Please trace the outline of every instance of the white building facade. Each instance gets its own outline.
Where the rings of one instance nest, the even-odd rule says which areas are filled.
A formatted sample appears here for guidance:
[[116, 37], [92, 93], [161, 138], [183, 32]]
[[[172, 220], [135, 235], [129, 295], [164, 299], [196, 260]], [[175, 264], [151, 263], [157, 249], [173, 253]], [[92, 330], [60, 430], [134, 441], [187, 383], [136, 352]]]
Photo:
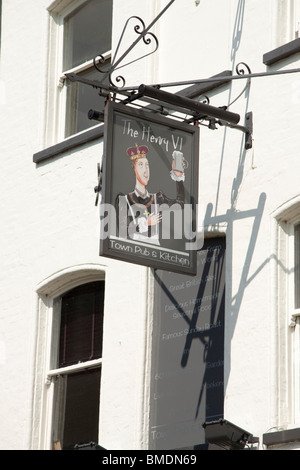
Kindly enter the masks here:
[[[300, 301], [299, 286], [300, 240], [299, 133], [300, 111], [300, 2], [296, 0], [174, 0], [25, 0], [1, 0], [0, 99], [1, 198], [0, 295], [0, 367], [2, 379], [0, 389], [0, 449], [43, 450], [69, 448], [92, 441], [107, 450], [208, 449], [203, 424], [208, 419], [208, 404], [201, 415], [201, 380], [190, 383], [189, 361], [174, 370], [180, 380], [199, 387], [192, 396], [183, 392], [173, 400], [166, 370], [159, 369], [164, 359], [158, 341], [168, 338], [169, 343], [184, 330], [184, 314], [175, 293], [203, 275], [177, 277], [168, 300], [173, 320], [164, 332], [162, 316], [167, 310], [166, 303], [159, 304], [161, 285], [153, 268], [99, 256], [100, 223], [99, 206], [95, 204], [98, 169], [102, 164], [105, 124], [86, 118], [90, 107], [103, 112], [105, 93], [88, 85], [71, 83], [66, 74], [73, 73], [90, 80], [98, 80], [101, 74], [94, 66], [93, 58], [102, 54], [107, 68], [112, 61], [126, 21], [133, 16], [142, 18], [147, 27], [166, 8], [151, 30], [160, 43], [156, 52], [119, 70], [129, 86], [161, 84], [161, 89], [199, 101], [204, 95], [213, 107], [222, 107], [241, 116], [240, 126], [254, 124], [249, 146], [245, 146], [246, 130], [197, 120], [200, 132], [198, 232], [210, 246], [225, 246], [222, 358], [206, 363], [206, 370], [222, 368], [222, 380], [210, 378], [210, 388], [220, 388], [223, 399], [215, 420], [224, 419], [253, 434], [260, 442], [246, 444], [259, 449], [300, 449]], [[169, 398], [175, 408], [162, 424], [158, 402]], [[120, 48], [118, 58], [135, 40], [138, 34], [129, 26]], [[189, 355], [203, 362], [203, 344], [193, 343]], [[132, 51], [132, 60], [149, 52], [141, 40]], [[158, 380], [165, 380], [164, 397], [157, 391]], [[166, 360], [171, 370], [176, 351], [176, 342], [171, 343], [175, 353]], [[197, 292], [191, 298], [186, 290], [186, 302], [197, 303]], [[247, 75], [251, 71], [251, 80], [241, 76], [238, 63]], [[181, 425], [186, 417], [190, 430]], [[217, 75], [213, 81], [200, 81]], [[179, 430], [172, 437], [170, 428]]]

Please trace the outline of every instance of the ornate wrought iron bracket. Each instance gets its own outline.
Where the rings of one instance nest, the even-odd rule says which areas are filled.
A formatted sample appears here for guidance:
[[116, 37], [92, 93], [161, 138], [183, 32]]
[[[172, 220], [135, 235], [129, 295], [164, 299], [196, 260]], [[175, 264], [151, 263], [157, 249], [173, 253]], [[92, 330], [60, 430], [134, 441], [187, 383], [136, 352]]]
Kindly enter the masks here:
[[[153, 104], [155, 112], [161, 112], [166, 113], [166, 108], [182, 114], [183, 110], [192, 117], [183, 119], [185, 122], [202, 124], [207, 120], [209, 129], [217, 129], [217, 125], [230, 127], [245, 132], [245, 149], [252, 149], [253, 119], [252, 112], [245, 114], [245, 125], [239, 125], [240, 116], [228, 110], [250, 87], [252, 78], [283, 74], [300, 72], [300, 69], [284, 70], [260, 73], [252, 73], [248, 65], [243, 62], [239, 63], [236, 68], [236, 75], [218, 77], [219, 84], [231, 82], [240, 79], [246, 79], [247, 83], [241, 92], [229, 105], [216, 108], [210, 105], [208, 99], [204, 102], [194, 100], [175, 94], [164, 92], [162, 88], [210, 83], [216, 81], [216, 77], [204, 79], [159, 84], [150, 86], [142, 85], [138, 87], [125, 87], [125, 78], [119, 74], [114, 80], [122, 86], [117, 86], [114, 82], [112, 74], [118, 70], [136, 62], [156, 52], [159, 46], [158, 38], [150, 30], [154, 25], [176, 0], [171, 0], [152, 22], [146, 27], [144, 22], [139, 16], [132, 16], [126, 21], [112, 61], [109, 67], [103, 68], [104, 58], [101, 54], [94, 58], [94, 67], [103, 75], [101, 80], [91, 80], [83, 78], [73, 73], [65, 74], [70, 81], [76, 81], [99, 89], [99, 95], [106, 96], [110, 99], [113, 94], [113, 99], [123, 95], [121, 102], [125, 105], [137, 100], [150, 105], [147, 109], [153, 112]], [[134, 27], [134, 32], [138, 35], [136, 39], [126, 51], [117, 58], [125, 34], [132, 19], [137, 22]], [[153, 45], [152, 50], [137, 59], [127, 61], [124, 65], [123, 61], [142, 39], [146, 46]], [[89, 110], [89, 119], [103, 120], [103, 112]]]
[[[126, 83], [125, 79], [122, 75], [118, 75], [115, 79], [117, 81], [116, 85], [113, 81], [112, 73], [119, 69], [125, 67], [138, 61], [146, 57], [155, 53], [159, 46], [158, 38], [152, 33], [147, 30], [150, 28], [146, 28], [144, 21], [139, 17], [135, 16], [131, 16], [127, 21], [124, 27], [121, 37], [117, 46], [115, 54], [111, 64], [108, 70], [102, 70], [101, 65], [105, 62], [105, 58], [101, 55], [94, 58], [94, 65], [97, 70], [104, 75], [101, 81], [104, 82], [108, 77], [109, 82], [112, 87], [117, 87], [117, 83], [121, 83], [123, 88]], [[116, 59], [120, 46], [129, 23], [133, 19], [137, 20], [141, 24], [136, 24], [134, 28], [135, 32], [140, 35], [137, 39], [117, 61]], [[154, 44], [153, 50], [146, 54], [145, 54], [138, 58], [121, 65], [119, 65], [122, 61], [130, 52], [141, 39], [143, 39], [144, 44], [148, 46], [149, 45]]]
[[[189, 120], [185, 119], [186, 122], [193, 123], [199, 122], [205, 120], [209, 122], [208, 127], [211, 129], [217, 129], [217, 125], [224, 126], [240, 130], [245, 133], [245, 146], [246, 150], [252, 148], [253, 118], [252, 112], [246, 114], [246, 120], [245, 125], [239, 125], [240, 115], [229, 111], [227, 106], [217, 108], [203, 102], [198, 101], [175, 94], [170, 93], [160, 90], [159, 87], [152, 87], [144, 85], [140, 85], [137, 93], [134, 93], [123, 101], [125, 104], [148, 97], [155, 101], [156, 100], [157, 105], [164, 103], [168, 105], [172, 108], [184, 110], [192, 116]], [[242, 92], [244, 92], [249, 85], [248, 83]], [[241, 92], [238, 97], [233, 101], [235, 101], [241, 96]]]
[[[99, 89], [99, 95], [116, 100], [118, 96], [123, 96], [121, 102], [125, 105], [139, 101], [147, 104], [148, 111], [160, 112], [168, 115], [167, 109], [192, 116], [183, 120], [188, 123], [201, 124], [205, 121], [209, 122], [207, 127], [213, 130], [219, 125], [228, 127], [242, 131], [245, 135], [245, 150], [251, 149], [253, 144], [253, 112], [246, 112], [244, 125], [239, 125], [240, 115], [227, 110], [230, 106], [238, 100], [250, 87], [252, 78], [294, 73], [300, 73], [300, 68], [295, 69], [258, 73], [252, 73], [248, 65], [242, 61], [236, 67], [236, 75], [232, 75], [202, 79], [156, 84], [149, 86], [143, 85], [131, 87], [125, 87], [126, 82], [124, 76], [118, 75], [115, 79], [115, 84], [112, 75], [116, 71], [155, 53], [159, 46], [158, 38], [150, 30], [154, 25], [174, 2], [176, 0], [171, 0], [156, 18], [146, 27], [144, 22], [139, 16], [132, 16], [126, 21], [113, 58], [109, 67], [103, 67], [105, 60], [103, 56], [99, 55], [94, 58], [94, 66], [102, 75], [102, 80], [92, 80], [83, 78], [73, 72], [65, 75], [70, 81], [79, 82]], [[246, 85], [239, 94], [229, 105], [217, 108], [210, 105], [208, 97], [204, 97], [204, 101], [198, 101], [175, 94], [165, 92], [160, 89], [176, 86], [181, 87], [199, 84], [208, 84], [218, 81], [219, 85], [232, 82], [241, 79], [247, 79]], [[129, 24], [133, 20], [137, 21], [134, 27], [134, 31], [138, 36], [128, 49], [117, 59], [120, 48]], [[130, 60], [124, 64], [123, 61], [141, 40], [148, 46], [155, 45], [151, 51], [134, 60]], [[98, 163], [98, 182], [94, 190], [96, 194], [95, 205], [98, 205], [99, 196], [102, 186], [102, 168]], [[88, 118], [104, 122], [104, 115], [103, 111], [89, 110]]]

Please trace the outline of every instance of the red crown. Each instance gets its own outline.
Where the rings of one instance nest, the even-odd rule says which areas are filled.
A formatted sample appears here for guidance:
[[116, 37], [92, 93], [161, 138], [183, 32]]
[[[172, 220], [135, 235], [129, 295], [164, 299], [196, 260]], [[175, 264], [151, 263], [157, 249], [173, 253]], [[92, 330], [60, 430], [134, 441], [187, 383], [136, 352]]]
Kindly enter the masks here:
[[149, 150], [147, 146], [138, 146], [136, 143], [136, 146], [127, 149], [127, 155], [133, 160], [140, 158], [142, 158], [146, 156]]

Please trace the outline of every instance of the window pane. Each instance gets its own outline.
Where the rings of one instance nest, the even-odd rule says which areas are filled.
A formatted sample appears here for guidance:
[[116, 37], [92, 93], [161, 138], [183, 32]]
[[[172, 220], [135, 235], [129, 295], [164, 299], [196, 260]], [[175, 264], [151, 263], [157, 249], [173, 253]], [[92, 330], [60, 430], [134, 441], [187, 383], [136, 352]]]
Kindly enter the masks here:
[[[67, 137], [96, 125], [97, 122], [88, 118], [88, 111], [91, 109], [95, 109], [98, 111], [104, 111], [105, 98], [100, 96], [99, 95], [99, 91], [91, 86], [77, 82], [71, 82], [67, 80], [67, 107], [66, 112], [65, 135]], [[99, 80], [103, 78], [101, 73], [93, 68], [92, 69], [78, 74], [79, 76], [93, 80]]]
[[59, 359], [59, 367], [63, 367], [81, 362], [98, 358], [102, 356], [102, 340], [104, 296], [104, 281], [99, 281], [80, 286], [70, 291], [62, 297]]
[[56, 384], [55, 394], [53, 440], [54, 448], [66, 450], [73, 450], [76, 444], [86, 444], [90, 442], [98, 443], [99, 406], [100, 394], [100, 383], [101, 369], [93, 369], [93, 370], [67, 375], [64, 377], [58, 377]]
[[111, 47], [112, 13], [112, 0], [89, 0], [65, 18], [64, 31], [64, 70], [67, 70], [108, 51], [110, 51]]
[[295, 331], [294, 355], [294, 363], [295, 385], [295, 392], [294, 390], [295, 402], [294, 406], [295, 408], [295, 423], [299, 423], [300, 417], [300, 398], [299, 400], [300, 394], [300, 318], [298, 317], [297, 319]]
[[295, 267], [294, 265], [295, 273], [295, 278], [294, 276], [295, 282], [295, 308], [300, 308], [300, 224], [296, 224], [294, 228], [295, 232], [294, 241], [295, 239], [295, 245], [294, 249], [295, 255]]

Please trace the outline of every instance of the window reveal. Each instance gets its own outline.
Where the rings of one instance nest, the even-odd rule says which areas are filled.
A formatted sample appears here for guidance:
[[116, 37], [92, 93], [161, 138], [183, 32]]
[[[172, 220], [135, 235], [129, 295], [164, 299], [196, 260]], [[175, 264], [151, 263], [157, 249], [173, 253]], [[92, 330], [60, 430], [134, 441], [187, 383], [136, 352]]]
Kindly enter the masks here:
[[104, 281], [97, 281], [99, 282], [90, 283], [76, 288], [64, 295], [62, 299], [61, 322], [60, 346], [59, 359], [59, 367], [63, 367], [85, 361], [100, 358], [102, 354], [102, 339], [104, 288], [103, 287]]
[[[97, 281], [78, 286], [62, 296], [61, 301], [61, 312], [58, 365], [60, 373], [56, 375], [54, 398], [52, 437], [53, 449], [74, 449], [74, 445], [98, 441], [99, 406], [100, 398], [101, 362], [94, 363], [97, 358], [101, 361], [102, 351], [104, 298], [104, 281]], [[74, 365], [81, 366], [73, 369]]]
[[[91, 79], [99, 78], [99, 72], [94, 69], [93, 64], [93, 58], [101, 54], [107, 58], [107, 64], [110, 64], [111, 37], [112, 23], [112, 0], [89, 0], [66, 16], [64, 20], [63, 61], [63, 75], [71, 70], [75, 71], [78, 75]], [[65, 137], [75, 134], [95, 125], [95, 122], [89, 120], [87, 115], [90, 108], [94, 108], [96, 102], [98, 108], [104, 107], [104, 98], [99, 97], [97, 90], [89, 88], [79, 83], [66, 82], [67, 86], [66, 101]]]

